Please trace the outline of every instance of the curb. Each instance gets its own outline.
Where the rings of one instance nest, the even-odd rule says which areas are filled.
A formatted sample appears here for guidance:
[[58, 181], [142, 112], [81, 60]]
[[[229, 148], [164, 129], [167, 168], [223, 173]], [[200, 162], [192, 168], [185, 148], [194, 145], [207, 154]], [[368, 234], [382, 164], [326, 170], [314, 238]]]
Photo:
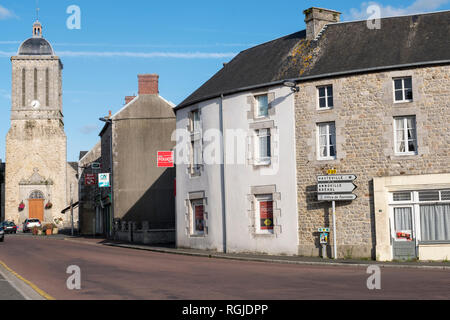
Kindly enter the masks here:
[[[28, 286], [37, 294], [41, 297], [46, 300], [55, 300], [55, 298], [54, 298], [39, 288], [34, 284], [21, 276], [18, 274], [13, 270], [7, 266], [4, 262], [0, 261], [0, 266], [2, 267], [14, 277]], [[21, 289], [19, 288], [14, 284], [12, 284], [15, 289], [19, 291], [19, 292], [25, 299], [30, 300], [30, 298], [27, 294], [23, 293]]]
[[430, 266], [424, 265], [386, 264], [374, 262], [374, 263], [357, 263], [327, 262], [301, 261], [278, 259], [270, 259], [247, 257], [231, 256], [220, 254], [215, 254], [191, 252], [182, 251], [159, 248], [137, 246], [125, 244], [107, 243], [102, 244], [79, 241], [67, 238], [66, 241], [89, 244], [90, 245], [99, 245], [131, 249], [145, 251], [188, 256], [194, 256], [208, 258], [242, 261], [253, 262], [275, 263], [297, 265], [335, 266], [358, 267], [367, 267], [373, 265], [379, 266], [381, 268], [401, 268], [420, 269], [443, 270], [450, 270], [450, 266]]

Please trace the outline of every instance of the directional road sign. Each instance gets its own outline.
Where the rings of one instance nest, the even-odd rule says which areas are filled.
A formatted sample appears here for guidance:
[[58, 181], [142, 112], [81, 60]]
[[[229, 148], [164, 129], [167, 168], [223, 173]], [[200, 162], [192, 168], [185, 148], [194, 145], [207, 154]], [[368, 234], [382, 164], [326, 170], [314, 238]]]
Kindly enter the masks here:
[[353, 194], [319, 194], [318, 197], [318, 201], [352, 201], [357, 199], [357, 195]]
[[351, 182], [344, 182], [340, 183], [319, 183], [318, 186], [318, 193], [350, 193], [354, 191], [357, 187]]
[[326, 176], [318, 176], [318, 181], [319, 183], [323, 182], [327, 182], [346, 181], [353, 181], [357, 179], [357, 176], [355, 175], [328, 175]]

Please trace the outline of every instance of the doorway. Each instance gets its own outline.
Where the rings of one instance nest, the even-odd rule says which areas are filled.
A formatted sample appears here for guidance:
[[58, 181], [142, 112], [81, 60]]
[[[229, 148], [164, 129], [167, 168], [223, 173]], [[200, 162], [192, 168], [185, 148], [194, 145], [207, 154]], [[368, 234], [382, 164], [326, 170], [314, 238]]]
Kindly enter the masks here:
[[29, 219], [39, 219], [39, 221], [43, 222], [44, 218], [44, 199], [29, 199]]
[[411, 206], [400, 206], [393, 208], [393, 225], [394, 229], [393, 254], [394, 260], [408, 260], [417, 258], [416, 237], [415, 232], [414, 217], [413, 212], [414, 208]]
[[36, 190], [31, 193], [28, 201], [29, 205], [29, 219], [39, 219], [39, 221], [43, 222], [44, 218], [44, 195], [41, 191], [37, 190]]

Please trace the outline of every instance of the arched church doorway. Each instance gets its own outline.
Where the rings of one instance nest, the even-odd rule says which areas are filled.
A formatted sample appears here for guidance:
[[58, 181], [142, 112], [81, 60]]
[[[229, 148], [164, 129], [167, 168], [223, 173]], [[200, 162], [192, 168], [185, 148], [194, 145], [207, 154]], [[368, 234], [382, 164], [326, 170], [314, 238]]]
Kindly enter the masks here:
[[31, 193], [28, 201], [29, 203], [29, 218], [32, 219], [38, 219], [42, 222], [44, 219], [44, 194], [40, 191], [36, 190]]

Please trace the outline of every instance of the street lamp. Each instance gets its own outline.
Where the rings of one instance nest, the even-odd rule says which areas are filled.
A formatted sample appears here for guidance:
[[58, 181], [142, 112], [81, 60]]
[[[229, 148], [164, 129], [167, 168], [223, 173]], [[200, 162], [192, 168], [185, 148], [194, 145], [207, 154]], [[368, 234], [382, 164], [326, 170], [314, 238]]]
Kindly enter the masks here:
[[296, 80], [287, 80], [283, 82], [283, 84], [286, 88], [287, 87], [291, 88], [292, 92], [299, 92], [300, 90], [295, 81]]
[[[110, 221], [110, 225], [111, 229], [112, 229], [112, 223], [114, 220], [114, 199], [113, 178], [113, 140], [112, 142], [113, 137], [112, 126], [113, 121], [111, 118], [101, 117], [103, 118], [99, 118], [99, 120], [106, 123], [111, 124], [110, 146], [110, 170], [111, 175], [110, 179], [111, 189], [111, 207], [110, 211], [111, 213]], [[112, 230], [107, 231], [112, 235]]]

